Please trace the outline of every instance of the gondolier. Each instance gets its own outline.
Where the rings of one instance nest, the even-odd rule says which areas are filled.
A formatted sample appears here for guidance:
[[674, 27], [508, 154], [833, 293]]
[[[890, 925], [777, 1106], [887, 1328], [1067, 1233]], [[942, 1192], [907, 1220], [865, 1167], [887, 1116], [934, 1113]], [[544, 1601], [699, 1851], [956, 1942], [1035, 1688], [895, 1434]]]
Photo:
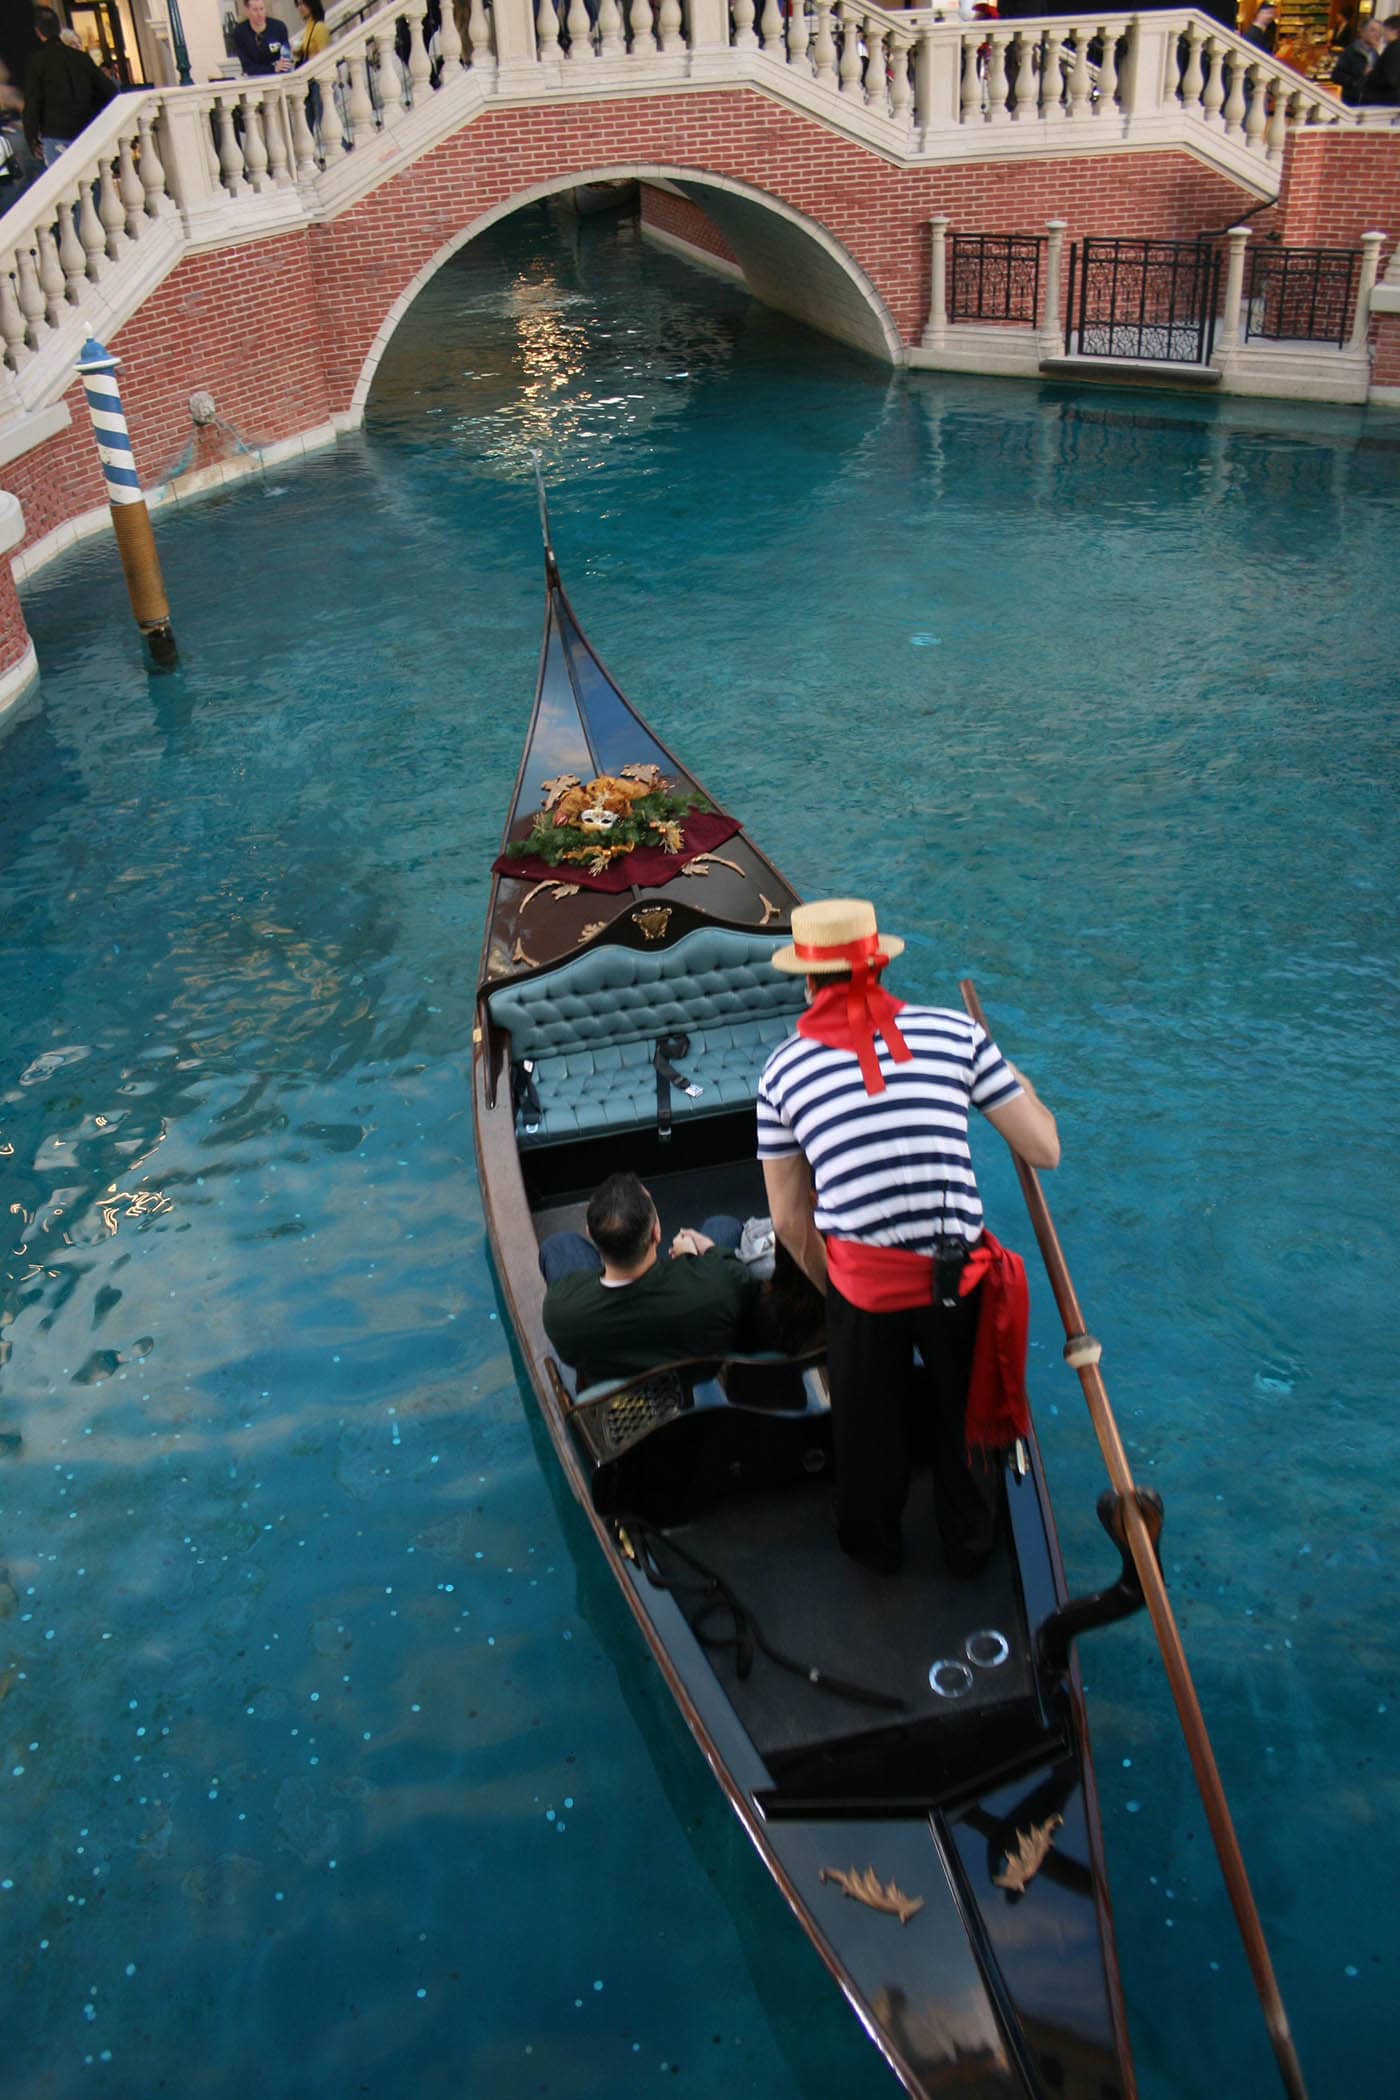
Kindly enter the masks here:
[[791, 914], [793, 941], [772, 956], [775, 969], [807, 977], [810, 1004], [794, 1035], [769, 1056], [757, 1090], [758, 1148], [776, 1233], [828, 1300], [828, 1359], [836, 1458], [838, 1535], [846, 1552], [884, 1574], [901, 1565], [900, 1520], [909, 1485], [912, 1446], [926, 1443], [933, 1460], [935, 1509], [945, 1557], [956, 1574], [973, 1574], [993, 1549], [1002, 1471], [988, 1455], [1011, 1444], [1024, 1418], [1025, 1282], [1020, 1263], [987, 1234], [967, 1139], [968, 1108], [976, 1106], [1020, 1156], [1036, 1167], [1058, 1164], [1059, 1144], [1054, 1117], [980, 1026], [960, 1011], [904, 1005], [884, 990], [880, 974], [905, 943], [879, 932], [873, 904], [844, 898], [799, 906]]

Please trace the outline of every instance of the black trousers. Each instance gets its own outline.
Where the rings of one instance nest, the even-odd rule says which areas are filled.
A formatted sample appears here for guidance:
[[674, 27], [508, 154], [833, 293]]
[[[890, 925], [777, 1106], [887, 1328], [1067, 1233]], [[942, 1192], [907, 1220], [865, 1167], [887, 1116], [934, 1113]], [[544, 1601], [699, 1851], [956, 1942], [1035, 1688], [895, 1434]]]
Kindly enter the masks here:
[[882, 1568], [899, 1565], [902, 1517], [914, 1461], [932, 1461], [936, 1520], [948, 1565], [957, 1573], [972, 1573], [992, 1549], [1000, 1500], [1000, 1465], [994, 1460], [967, 1461], [964, 1430], [966, 1402], [981, 1301], [980, 1285], [948, 1310], [935, 1304], [909, 1311], [877, 1314], [860, 1311], [830, 1286], [827, 1301], [828, 1368], [833, 1420], [838, 1535], [845, 1550]]

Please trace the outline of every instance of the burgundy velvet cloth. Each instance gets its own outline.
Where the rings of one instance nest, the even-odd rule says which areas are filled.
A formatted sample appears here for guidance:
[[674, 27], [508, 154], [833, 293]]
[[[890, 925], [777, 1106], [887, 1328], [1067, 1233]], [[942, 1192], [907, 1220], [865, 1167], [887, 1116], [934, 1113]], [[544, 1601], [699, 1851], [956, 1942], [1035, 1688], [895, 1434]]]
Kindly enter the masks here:
[[552, 867], [537, 857], [509, 857], [503, 854], [492, 864], [494, 873], [526, 882], [551, 880], [605, 893], [619, 893], [631, 887], [659, 888], [677, 876], [686, 862], [703, 853], [712, 852], [740, 832], [741, 823], [719, 812], [696, 812], [685, 819], [682, 829], [683, 845], [678, 855], [653, 847], [639, 847], [609, 864], [602, 874], [590, 875], [582, 864], [570, 861]]

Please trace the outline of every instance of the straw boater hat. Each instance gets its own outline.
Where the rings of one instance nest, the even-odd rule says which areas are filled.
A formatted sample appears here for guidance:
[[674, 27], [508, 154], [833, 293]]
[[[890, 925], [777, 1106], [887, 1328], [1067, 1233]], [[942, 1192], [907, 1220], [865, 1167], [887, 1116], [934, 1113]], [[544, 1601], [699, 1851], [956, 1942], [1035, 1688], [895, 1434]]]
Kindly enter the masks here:
[[814, 976], [848, 970], [863, 963], [875, 967], [900, 955], [905, 947], [904, 939], [878, 933], [875, 908], [869, 901], [854, 899], [832, 899], [796, 906], [791, 915], [792, 944], [775, 951], [771, 959], [774, 967], [783, 973]]

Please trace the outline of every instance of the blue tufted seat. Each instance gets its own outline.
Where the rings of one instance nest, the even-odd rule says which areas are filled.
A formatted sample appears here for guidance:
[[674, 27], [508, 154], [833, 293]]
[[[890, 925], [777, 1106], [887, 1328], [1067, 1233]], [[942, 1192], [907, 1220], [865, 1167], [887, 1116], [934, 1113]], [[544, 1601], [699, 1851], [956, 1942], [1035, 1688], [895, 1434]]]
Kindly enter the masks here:
[[521, 1145], [535, 1145], [631, 1127], [656, 1115], [655, 1043], [663, 1035], [688, 1035], [690, 1048], [678, 1064], [686, 1078], [704, 1090], [696, 1099], [673, 1088], [672, 1111], [675, 1121], [752, 1103], [759, 1071], [770, 1049], [790, 1032], [803, 1003], [801, 979], [782, 976], [771, 968], [771, 955], [787, 938], [705, 926], [656, 954], [610, 945], [596, 948], [539, 977], [494, 991], [488, 999], [492, 1020], [510, 1033], [512, 1062], [530, 1060], [542, 1111], [536, 1129], [519, 1131]]

